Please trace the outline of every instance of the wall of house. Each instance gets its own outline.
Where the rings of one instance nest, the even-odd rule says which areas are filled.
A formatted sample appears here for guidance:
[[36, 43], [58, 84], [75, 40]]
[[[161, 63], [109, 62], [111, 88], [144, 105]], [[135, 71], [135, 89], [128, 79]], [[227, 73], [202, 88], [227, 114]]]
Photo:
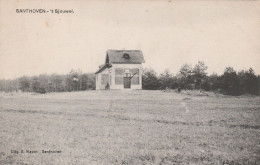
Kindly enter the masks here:
[[112, 67], [110, 68], [111, 76], [112, 79], [111, 80], [110, 89], [124, 89], [124, 84], [119, 84], [121, 85], [116, 84], [116, 80], [114, 79], [116, 79], [115, 70], [118, 68], [125, 70], [126, 69], [139, 69], [139, 75], [138, 73], [139, 79], [139, 84], [137, 85], [131, 83], [131, 89], [142, 89], [142, 72], [143, 74], [142, 64], [112, 64]]
[[[142, 64], [112, 64], [112, 66], [111, 68], [107, 68], [100, 73], [96, 74], [96, 90], [98, 90], [105, 89], [107, 82], [109, 83], [110, 87], [110, 89], [125, 89], [124, 86], [123, 81], [122, 84], [116, 84], [116, 77], [115, 70], [117, 69], [121, 69], [124, 71], [127, 69], [131, 70], [132, 69], [138, 69], [139, 73], [138, 72], [138, 76], [136, 75], [131, 79], [135, 78], [135, 83], [137, 80], [136, 81], [137, 76], [139, 78], [139, 82], [138, 84], [134, 84], [132, 80], [131, 85], [131, 89], [142, 89], [142, 77], [143, 71]], [[104, 82], [104, 77], [106, 77], [108, 76], [108, 80], [105, 80]], [[102, 76], [102, 74], [105, 75], [103, 74], [108, 75], [106, 76]], [[122, 73], [124, 74], [124, 72]], [[103, 77], [103, 79], [101, 78]]]
[[[107, 68], [100, 73], [96, 74], [96, 90], [105, 89], [105, 88], [107, 84], [107, 82], [110, 83], [109, 77], [110, 75], [108, 68]], [[106, 78], [107, 76], [102, 76], [102, 74], [104, 75], [108, 75], [108, 81]]]

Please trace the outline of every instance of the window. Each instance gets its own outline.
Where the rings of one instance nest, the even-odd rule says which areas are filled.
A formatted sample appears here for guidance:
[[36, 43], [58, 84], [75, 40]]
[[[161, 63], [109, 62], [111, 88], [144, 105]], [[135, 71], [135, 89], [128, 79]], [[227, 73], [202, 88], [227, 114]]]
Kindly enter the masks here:
[[115, 71], [115, 75], [118, 76], [122, 76], [123, 74], [123, 69], [119, 68], [116, 68]]
[[123, 55], [124, 60], [125, 59], [129, 59], [130, 58], [129, 54], [125, 53]]
[[107, 84], [109, 81], [109, 75], [107, 74], [101, 74], [101, 85], [107, 85]]
[[115, 84], [118, 85], [123, 85], [123, 80], [124, 70], [120, 68], [116, 68], [115, 71]]
[[131, 84], [135, 85], [139, 85], [139, 69], [137, 68], [133, 68], [135, 69], [131, 69], [130, 71], [133, 77], [131, 79]]
[[135, 85], [139, 85], [139, 76], [135, 76], [131, 78], [131, 84]]
[[133, 68], [135, 69], [131, 69], [130, 71], [132, 74], [133, 75], [139, 75], [139, 69], [137, 68]]

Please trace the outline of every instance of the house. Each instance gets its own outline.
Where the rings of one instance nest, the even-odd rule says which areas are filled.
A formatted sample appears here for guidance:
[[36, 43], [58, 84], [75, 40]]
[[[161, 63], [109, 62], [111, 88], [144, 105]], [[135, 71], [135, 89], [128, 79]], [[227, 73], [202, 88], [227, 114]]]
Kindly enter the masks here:
[[97, 90], [109, 88], [110, 89], [142, 89], [142, 76], [143, 70], [142, 65], [145, 61], [142, 52], [139, 50], [107, 50], [106, 55], [105, 64], [99, 66], [99, 69], [95, 72], [96, 76], [96, 88]]

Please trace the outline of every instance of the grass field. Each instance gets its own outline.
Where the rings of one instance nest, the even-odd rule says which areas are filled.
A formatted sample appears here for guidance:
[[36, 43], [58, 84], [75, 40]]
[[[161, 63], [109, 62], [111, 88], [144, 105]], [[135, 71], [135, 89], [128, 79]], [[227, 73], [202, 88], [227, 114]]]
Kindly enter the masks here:
[[[260, 97], [246, 96], [237, 97], [221, 96], [197, 96], [157, 91], [84, 91], [86, 92], [54, 93], [36, 95], [20, 93], [12, 95], [0, 95], [0, 164], [109, 164], [260, 164]], [[42, 153], [43, 150], [61, 151], [61, 153]], [[38, 153], [20, 153], [22, 150], [36, 151]], [[19, 153], [11, 153], [11, 150], [17, 150]]]

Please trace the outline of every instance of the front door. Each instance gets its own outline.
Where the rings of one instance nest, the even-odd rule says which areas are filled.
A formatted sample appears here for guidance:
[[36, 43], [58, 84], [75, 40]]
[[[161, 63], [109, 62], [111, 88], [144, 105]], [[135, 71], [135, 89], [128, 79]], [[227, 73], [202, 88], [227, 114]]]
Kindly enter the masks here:
[[131, 77], [124, 77], [124, 88], [131, 88]]

